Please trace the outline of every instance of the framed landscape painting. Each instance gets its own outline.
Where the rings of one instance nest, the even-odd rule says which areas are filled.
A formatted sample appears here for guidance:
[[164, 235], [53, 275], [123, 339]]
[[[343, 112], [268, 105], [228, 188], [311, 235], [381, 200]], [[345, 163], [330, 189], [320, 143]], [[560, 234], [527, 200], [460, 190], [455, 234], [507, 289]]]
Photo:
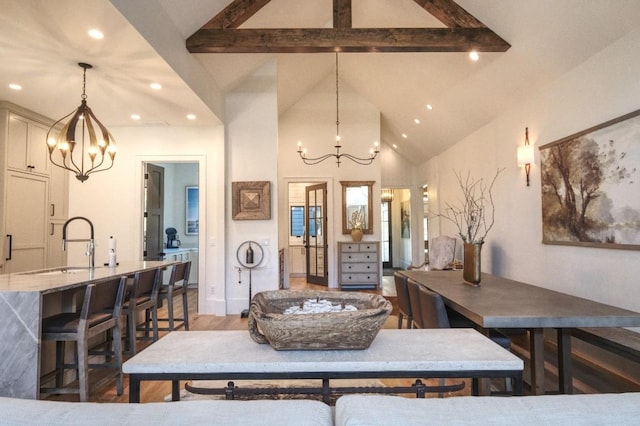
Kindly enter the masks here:
[[199, 191], [198, 186], [186, 186], [186, 228], [185, 235], [197, 235], [199, 232]]
[[640, 249], [640, 165], [640, 109], [631, 113], [540, 147], [541, 166], [543, 243], [636, 250]]

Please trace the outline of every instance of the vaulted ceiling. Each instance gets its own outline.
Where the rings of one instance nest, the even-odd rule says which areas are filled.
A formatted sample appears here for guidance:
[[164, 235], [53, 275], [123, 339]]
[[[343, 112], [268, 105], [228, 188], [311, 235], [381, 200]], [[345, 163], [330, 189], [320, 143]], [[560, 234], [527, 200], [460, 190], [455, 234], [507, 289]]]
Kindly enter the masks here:
[[[640, 2], [633, 0], [456, 0], [459, 10], [448, 0], [335, 0], [340, 12], [334, 22], [334, 0], [148, 0], [133, 2], [129, 0], [0, 0], [0, 100], [8, 100], [55, 119], [67, 114], [79, 104], [81, 89], [81, 71], [75, 63], [85, 61], [95, 66], [87, 75], [87, 100], [101, 120], [109, 126], [130, 125], [165, 126], [218, 124], [221, 98], [268, 60], [278, 61], [278, 108], [282, 115], [315, 86], [334, 73], [334, 50], [341, 49], [340, 79], [381, 110], [383, 143], [396, 144], [398, 152], [417, 164], [433, 156], [485, 125], [511, 106], [532, 95], [629, 32], [639, 30]], [[266, 28], [274, 38], [284, 28], [286, 37], [269, 43], [251, 38]], [[106, 37], [100, 41], [90, 40], [85, 33], [94, 26], [102, 29]], [[475, 42], [481, 54], [478, 62], [470, 61], [465, 51]], [[243, 6], [256, 5], [227, 16], [224, 9], [230, 5]], [[148, 89], [153, 80], [163, 84], [162, 91]], [[6, 88], [11, 83], [20, 83], [24, 89], [18, 92]], [[186, 113], [195, 113], [199, 119], [192, 123], [185, 118]], [[321, 53], [276, 53], [313, 49]], [[133, 123], [129, 116], [137, 112], [142, 118]], [[268, 44], [272, 54], [259, 47]], [[216, 49], [223, 53], [199, 53]], [[390, 44], [385, 34], [396, 41]], [[406, 48], [398, 48], [398, 39]]]

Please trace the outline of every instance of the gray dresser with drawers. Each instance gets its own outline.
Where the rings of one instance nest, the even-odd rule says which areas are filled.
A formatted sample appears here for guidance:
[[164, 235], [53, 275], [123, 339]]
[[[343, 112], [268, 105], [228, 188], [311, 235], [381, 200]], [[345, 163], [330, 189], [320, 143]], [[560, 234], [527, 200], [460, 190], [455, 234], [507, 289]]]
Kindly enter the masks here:
[[364, 242], [338, 242], [338, 280], [341, 289], [346, 290], [369, 289], [377, 289], [380, 285], [380, 242], [362, 241]]

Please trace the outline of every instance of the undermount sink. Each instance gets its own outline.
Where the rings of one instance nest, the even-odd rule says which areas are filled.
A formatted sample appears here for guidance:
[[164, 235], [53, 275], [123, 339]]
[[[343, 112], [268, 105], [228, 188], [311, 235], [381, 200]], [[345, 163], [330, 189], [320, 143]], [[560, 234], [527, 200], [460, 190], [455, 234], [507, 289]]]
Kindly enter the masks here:
[[43, 276], [56, 275], [71, 274], [80, 273], [92, 270], [97, 268], [85, 267], [57, 267], [59, 268], [54, 268], [42, 270], [32, 271], [22, 273], [22, 275], [34, 275]]

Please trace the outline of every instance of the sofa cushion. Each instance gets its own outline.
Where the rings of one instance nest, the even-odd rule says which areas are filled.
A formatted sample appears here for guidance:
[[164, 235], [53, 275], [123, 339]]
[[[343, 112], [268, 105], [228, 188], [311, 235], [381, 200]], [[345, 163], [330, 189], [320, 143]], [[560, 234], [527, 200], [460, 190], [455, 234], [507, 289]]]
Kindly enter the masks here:
[[208, 400], [135, 404], [121, 403], [87, 403], [28, 400], [0, 397], [0, 425], [89, 425], [93, 426], [106, 425], [151, 425], [177, 424], [200, 425], [205, 424], [245, 426], [268, 425], [279, 426], [289, 424], [316, 426], [333, 425], [333, 415], [331, 407], [319, 401], [303, 400], [266, 400], [244, 401]]
[[339, 398], [335, 408], [335, 424], [339, 426], [448, 425], [557, 425], [637, 425], [640, 418], [640, 393], [625, 393], [619, 394], [555, 395], [512, 397], [461, 397], [417, 399], [411, 399], [393, 396], [365, 395], [350, 395]]

